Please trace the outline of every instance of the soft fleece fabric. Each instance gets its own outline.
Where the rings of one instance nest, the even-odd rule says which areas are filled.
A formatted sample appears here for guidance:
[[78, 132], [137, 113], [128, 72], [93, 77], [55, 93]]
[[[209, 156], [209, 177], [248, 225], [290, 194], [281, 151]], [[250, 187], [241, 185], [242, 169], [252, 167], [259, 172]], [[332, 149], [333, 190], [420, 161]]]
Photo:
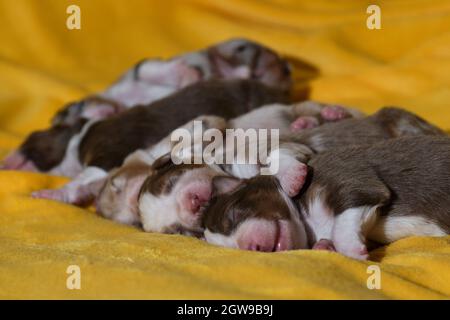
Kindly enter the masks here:
[[[163, 0], [57, 0], [0, 0], [0, 157], [17, 146], [30, 131], [46, 127], [55, 111], [65, 103], [105, 87], [127, 68], [144, 57], [167, 57], [237, 36], [247, 37], [262, 42], [295, 59], [297, 88], [309, 88], [311, 99], [356, 106], [370, 113], [385, 105], [398, 105], [406, 107], [445, 129], [450, 129], [450, 3], [446, 1], [371, 1], [381, 6], [382, 30], [366, 29], [367, 5], [364, 1], [236, 0]], [[379, 299], [402, 298], [448, 299], [450, 295], [450, 238], [408, 238], [372, 252], [370, 262], [359, 262], [334, 253], [302, 250], [272, 254], [257, 253], [218, 248], [192, 238], [147, 233], [100, 218], [91, 211], [49, 201], [30, 199], [29, 194], [32, 190], [60, 186], [64, 179], [41, 174], [14, 172], [0, 172], [0, 298], [14, 299], [43, 298], [168, 298], [299, 299]], [[81, 7], [81, 30], [66, 29], [66, 7], [74, 3]], [[67, 290], [66, 285], [68, 265], [78, 265], [81, 269], [81, 290]], [[366, 285], [368, 267], [371, 263], [381, 267], [381, 290], [369, 290]]]

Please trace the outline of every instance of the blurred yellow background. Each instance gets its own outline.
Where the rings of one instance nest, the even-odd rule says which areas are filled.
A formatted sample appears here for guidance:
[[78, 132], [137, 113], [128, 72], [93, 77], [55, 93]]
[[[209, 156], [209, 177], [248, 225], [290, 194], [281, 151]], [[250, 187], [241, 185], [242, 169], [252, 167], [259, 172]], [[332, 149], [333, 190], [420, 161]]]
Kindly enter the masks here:
[[[313, 66], [318, 72], [298, 66], [295, 71], [299, 86], [310, 86], [312, 99], [349, 105], [371, 112], [385, 105], [400, 105], [445, 128], [450, 130], [450, 1], [386, 1], [214, 0], [0, 0], [0, 157], [17, 146], [29, 131], [47, 126], [51, 117], [64, 103], [105, 88], [125, 70], [144, 57], [166, 57], [201, 48], [232, 37], [246, 37], [266, 44], [284, 55]], [[248, 253], [213, 247], [197, 240], [176, 236], [148, 234], [104, 220], [84, 210], [57, 203], [29, 198], [29, 191], [61, 184], [65, 180], [31, 173], [0, 172], [0, 298], [340, 298], [450, 298], [450, 239], [414, 238], [403, 240], [375, 252], [371, 257], [380, 263], [383, 273], [382, 290], [368, 290], [366, 284], [368, 263], [358, 262], [327, 252], [300, 251], [277, 254]], [[69, 264], [79, 264], [83, 273], [82, 290], [66, 290], [66, 269]], [[367, 6], [375, 3], [381, 7], [381, 31], [366, 28]], [[71, 3], [81, 7], [81, 30], [68, 30], [66, 9]]]

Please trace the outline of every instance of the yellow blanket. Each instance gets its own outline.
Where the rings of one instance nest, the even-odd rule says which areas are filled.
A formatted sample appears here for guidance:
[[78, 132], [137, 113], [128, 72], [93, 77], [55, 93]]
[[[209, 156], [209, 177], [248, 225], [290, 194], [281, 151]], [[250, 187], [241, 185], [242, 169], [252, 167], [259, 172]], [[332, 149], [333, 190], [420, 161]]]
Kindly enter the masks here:
[[[46, 127], [53, 113], [66, 102], [103, 88], [128, 67], [145, 56], [167, 57], [189, 50], [194, 50], [231, 37], [242, 36], [260, 41], [298, 60], [296, 74], [300, 87], [309, 86], [312, 99], [357, 106], [369, 113], [384, 105], [402, 105], [446, 129], [450, 129], [450, 5], [449, 1], [373, 1], [381, 6], [381, 30], [369, 30], [366, 26], [368, 1], [234, 0], [122, 0], [0, 0], [0, 157], [19, 144], [26, 134], [35, 129]], [[334, 253], [303, 250], [271, 254], [257, 253], [218, 248], [192, 238], [147, 233], [100, 218], [90, 211], [51, 201], [29, 199], [30, 191], [62, 185], [64, 179], [32, 173], [0, 172], [0, 298], [232, 298], [271, 299], [360, 298], [364, 299], [407, 298], [450, 298], [450, 238], [408, 238], [371, 253], [372, 262], [358, 262]], [[66, 9], [72, 3], [81, 7], [81, 30], [68, 30]], [[81, 272], [81, 290], [69, 290], [66, 286], [68, 265], [79, 265]], [[381, 289], [367, 289], [368, 265], [378, 265], [381, 270]], [[313, 65], [306, 70], [300, 61]]]

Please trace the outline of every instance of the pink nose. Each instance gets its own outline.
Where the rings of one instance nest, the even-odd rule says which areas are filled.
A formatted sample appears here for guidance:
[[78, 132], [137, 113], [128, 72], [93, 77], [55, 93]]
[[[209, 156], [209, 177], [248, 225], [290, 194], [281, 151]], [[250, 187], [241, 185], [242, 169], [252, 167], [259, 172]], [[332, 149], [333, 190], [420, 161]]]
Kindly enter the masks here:
[[246, 246], [245, 250], [264, 252], [272, 252], [274, 247], [273, 244], [269, 243], [266, 241], [252, 241]]

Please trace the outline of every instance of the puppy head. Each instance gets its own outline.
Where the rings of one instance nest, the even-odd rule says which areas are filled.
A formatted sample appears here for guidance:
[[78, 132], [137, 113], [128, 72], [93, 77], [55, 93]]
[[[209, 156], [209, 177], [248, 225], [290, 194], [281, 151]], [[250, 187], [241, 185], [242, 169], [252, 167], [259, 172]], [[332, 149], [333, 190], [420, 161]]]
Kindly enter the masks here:
[[203, 231], [200, 225], [201, 219], [205, 205], [209, 202], [212, 192], [212, 180], [214, 176], [219, 174], [218, 169], [204, 165], [186, 164], [174, 165], [170, 159], [170, 155], [166, 155], [156, 161], [153, 166], [154, 171], [145, 181], [140, 192], [138, 204], [140, 216], [143, 226], [146, 231], [165, 233], [199, 234]]
[[14, 152], [11, 156], [5, 159], [4, 166], [5, 169], [27, 170], [23, 166], [33, 167], [37, 171], [48, 172], [62, 161], [65, 155], [66, 149], [71, 138], [80, 131], [85, 122], [86, 121], [82, 119], [73, 125], [57, 125], [44, 130], [36, 131], [29, 135], [25, 141], [23, 142], [18, 151]]
[[232, 39], [232, 40], [224, 42], [210, 48], [208, 53], [217, 73], [226, 78], [235, 78], [254, 79], [262, 82], [270, 86], [275, 86], [284, 89], [289, 89], [291, 85], [291, 75], [290, 68], [287, 62], [279, 57], [274, 51], [257, 43], [242, 39]]
[[305, 228], [299, 217], [299, 213], [291, 199], [283, 192], [276, 178], [272, 176], [257, 176], [251, 179], [243, 180], [227, 177], [216, 177], [213, 182], [214, 188], [214, 195], [203, 216], [202, 222], [205, 229], [205, 237], [206, 241], [217, 245], [255, 251], [270, 252], [302, 248], [306, 248], [307, 244]]
[[97, 212], [103, 216], [121, 223], [133, 225], [140, 225], [140, 218], [138, 212], [138, 200], [139, 192], [146, 178], [151, 174], [152, 169], [150, 165], [144, 162], [138, 161], [132, 161], [126, 163], [121, 167], [112, 171], [109, 175], [96, 201]]
[[20, 148], [5, 159], [3, 166], [4, 169], [29, 170], [47, 172], [59, 164], [64, 158], [68, 144], [73, 136], [81, 131], [88, 120], [98, 120], [106, 118], [121, 111], [122, 107], [108, 100], [98, 97], [90, 97], [82, 101], [68, 104], [52, 119], [52, 124], [49, 128], [31, 133], [23, 143]]

